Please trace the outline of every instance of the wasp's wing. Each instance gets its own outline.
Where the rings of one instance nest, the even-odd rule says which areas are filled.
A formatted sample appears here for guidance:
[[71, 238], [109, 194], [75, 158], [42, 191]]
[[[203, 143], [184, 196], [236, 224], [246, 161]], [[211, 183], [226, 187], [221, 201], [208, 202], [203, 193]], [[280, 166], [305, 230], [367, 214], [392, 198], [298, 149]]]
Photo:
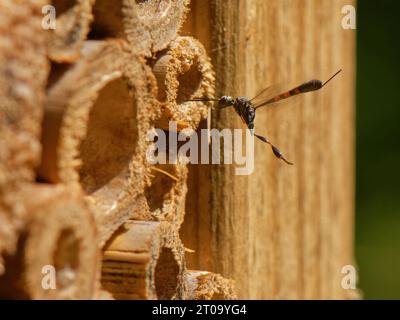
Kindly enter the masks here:
[[273, 88], [273, 86], [269, 86], [261, 90], [250, 100], [253, 103], [257, 103], [255, 102], [261, 99], [263, 98], [261, 97], [267, 96], [271, 96], [272, 93], [271, 92]]
[[[266, 88], [259, 92], [255, 97], [251, 99], [251, 103], [253, 104], [256, 109], [260, 106], [267, 105], [272, 106], [284, 104], [288, 103], [289, 101], [281, 99], [277, 101], [272, 100], [283, 93], [288, 91], [288, 85], [282, 84], [276, 84], [278, 85], [273, 85]], [[294, 103], [294, 99], [293, 98], [289, 100], [293, 103]]]
[[300, 90], [297, 90], [300, 84], [304, 84], [309, 81], [291, 81], [288, 83], [280, 83], [276, 85], [270, 86], [258, 93], [251, 101], [256, 109], [265, 105], [272, 106], [279, 104], [283, 104], [288, 103], [292, 104], [297, 103], [301, 100], [300, 96], [302, 95]]

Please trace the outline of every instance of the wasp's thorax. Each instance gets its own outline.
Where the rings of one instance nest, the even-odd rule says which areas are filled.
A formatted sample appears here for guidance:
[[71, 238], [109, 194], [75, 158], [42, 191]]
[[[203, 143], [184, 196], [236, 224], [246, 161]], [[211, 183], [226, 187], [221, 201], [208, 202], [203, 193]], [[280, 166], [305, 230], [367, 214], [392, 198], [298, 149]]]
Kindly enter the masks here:
[[246, 124], [250, 130], [254, 130], [255, 109], [253, 105], [249, 99], [245, 97], [237, 97], [235, 100], [233, 105], [235, 110], [242, 119]]
[[254, 130], [255, 109], [253, 105], [249, 99], [245, 97], [238, 97], [234, 99], [230, 96], [222, 96], [218, 101], [219, 108], [223, 108], [233, 106], [235, 110], [241, 118], [246, 124], [250, 130]]

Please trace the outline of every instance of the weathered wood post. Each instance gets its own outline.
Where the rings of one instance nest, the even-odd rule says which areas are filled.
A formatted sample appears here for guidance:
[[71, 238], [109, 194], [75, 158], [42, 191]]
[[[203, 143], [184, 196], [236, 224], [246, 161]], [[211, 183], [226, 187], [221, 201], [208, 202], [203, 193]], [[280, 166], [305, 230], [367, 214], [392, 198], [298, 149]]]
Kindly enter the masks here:
[[[255, 141], [255, 170], [251, 176], [235, 176], [233, 165], [203, 166], [192, 166], [189, 175], [189, 202], [198, 204], [189, 206], [182, 233], [184, 244], [197, 252], [189, 258], [188, 268], [211, 270], [236, 280], [239, 297], [256, 299], [273, 298], [303, 299], [336, 298], [347, 298], [350, 292], [341, 288], [342, 266], [353, 263], [353, 191], [354, 67], [354, 31], [343, 29], [341, 8], [350, 1], [316, 1], [265, 0], [203, 1], [192, 1], [192, 13], [184, 30], [200, 39], [210, 51], [216, 70], [217, 94], [254, 96], [259, 90], [269, 85], [282, 82], [290, 84], [293, 80], [326, 79], [338, 69], [343, 68], [342, 74], [321, 91], [305, 94], [298, 102], [257, 110], [256, 128], [279, 146], [296, 165], [290, 166], [276, 160], [268, 147], [260, 142]], [[223, 128], [238, 128], [243, 127], [239, 118], [233, 111], [213, 112], [212, 127]], [[207, 25], [207, 14], [212, 17]]]

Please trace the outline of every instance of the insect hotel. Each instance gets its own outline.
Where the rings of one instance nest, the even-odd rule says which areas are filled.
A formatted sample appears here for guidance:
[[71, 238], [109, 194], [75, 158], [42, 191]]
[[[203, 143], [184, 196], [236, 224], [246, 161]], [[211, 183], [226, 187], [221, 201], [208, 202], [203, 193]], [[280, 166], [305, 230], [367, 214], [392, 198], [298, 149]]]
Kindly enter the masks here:
[[[285, 0], [156, 0], [145, 1], [129, 0], [32, 0], [26, 1], [4, 0], [0, 5], [0, 297], [7, 299], [346, 299], [358, 297], [357, 291], [342, 288], [342, 266], [353, 265], [353, 164], [354, 34], [340, 28], [342, 0], [289, 1]], [[149, 133], [157, 129], [170, 136], [169, 123], [176, 123], [176, 134], [189, 130], [194, 134], [203, 129], [247, 129], [232, 108], [220, 108], [213, 100], [226, 95], [252, 97], [271, 84], [283, 83], [289, 91], [293, 80], [327, 79], [340, 68], [342, 73], [321, 90], [301, 95], [296, 101], [257, 110], [256, 133], [270, 138], [295, 165], [289, 166], [276, 158], [265, 143], [254, 139], [254, 171], [247, 175], [235, 175], [235, 163], [206, 164], [177, 162], [155, 163], [149, 161], [148, 152], [155, 142], [149, 139]]]

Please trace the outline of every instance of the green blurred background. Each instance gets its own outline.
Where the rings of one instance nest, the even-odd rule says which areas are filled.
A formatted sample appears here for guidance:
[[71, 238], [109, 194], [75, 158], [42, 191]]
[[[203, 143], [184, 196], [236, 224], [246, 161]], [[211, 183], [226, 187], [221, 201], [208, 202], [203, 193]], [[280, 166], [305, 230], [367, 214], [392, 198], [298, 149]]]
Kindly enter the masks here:
[[400, 147], [400, 93], [400, 1], [392, 0], [359, 0], [357, 7], [357, 136], [356, 231], [356, 257], [359, 269], [359, 287], [363, 290], [365, 299], [400, 299]]

